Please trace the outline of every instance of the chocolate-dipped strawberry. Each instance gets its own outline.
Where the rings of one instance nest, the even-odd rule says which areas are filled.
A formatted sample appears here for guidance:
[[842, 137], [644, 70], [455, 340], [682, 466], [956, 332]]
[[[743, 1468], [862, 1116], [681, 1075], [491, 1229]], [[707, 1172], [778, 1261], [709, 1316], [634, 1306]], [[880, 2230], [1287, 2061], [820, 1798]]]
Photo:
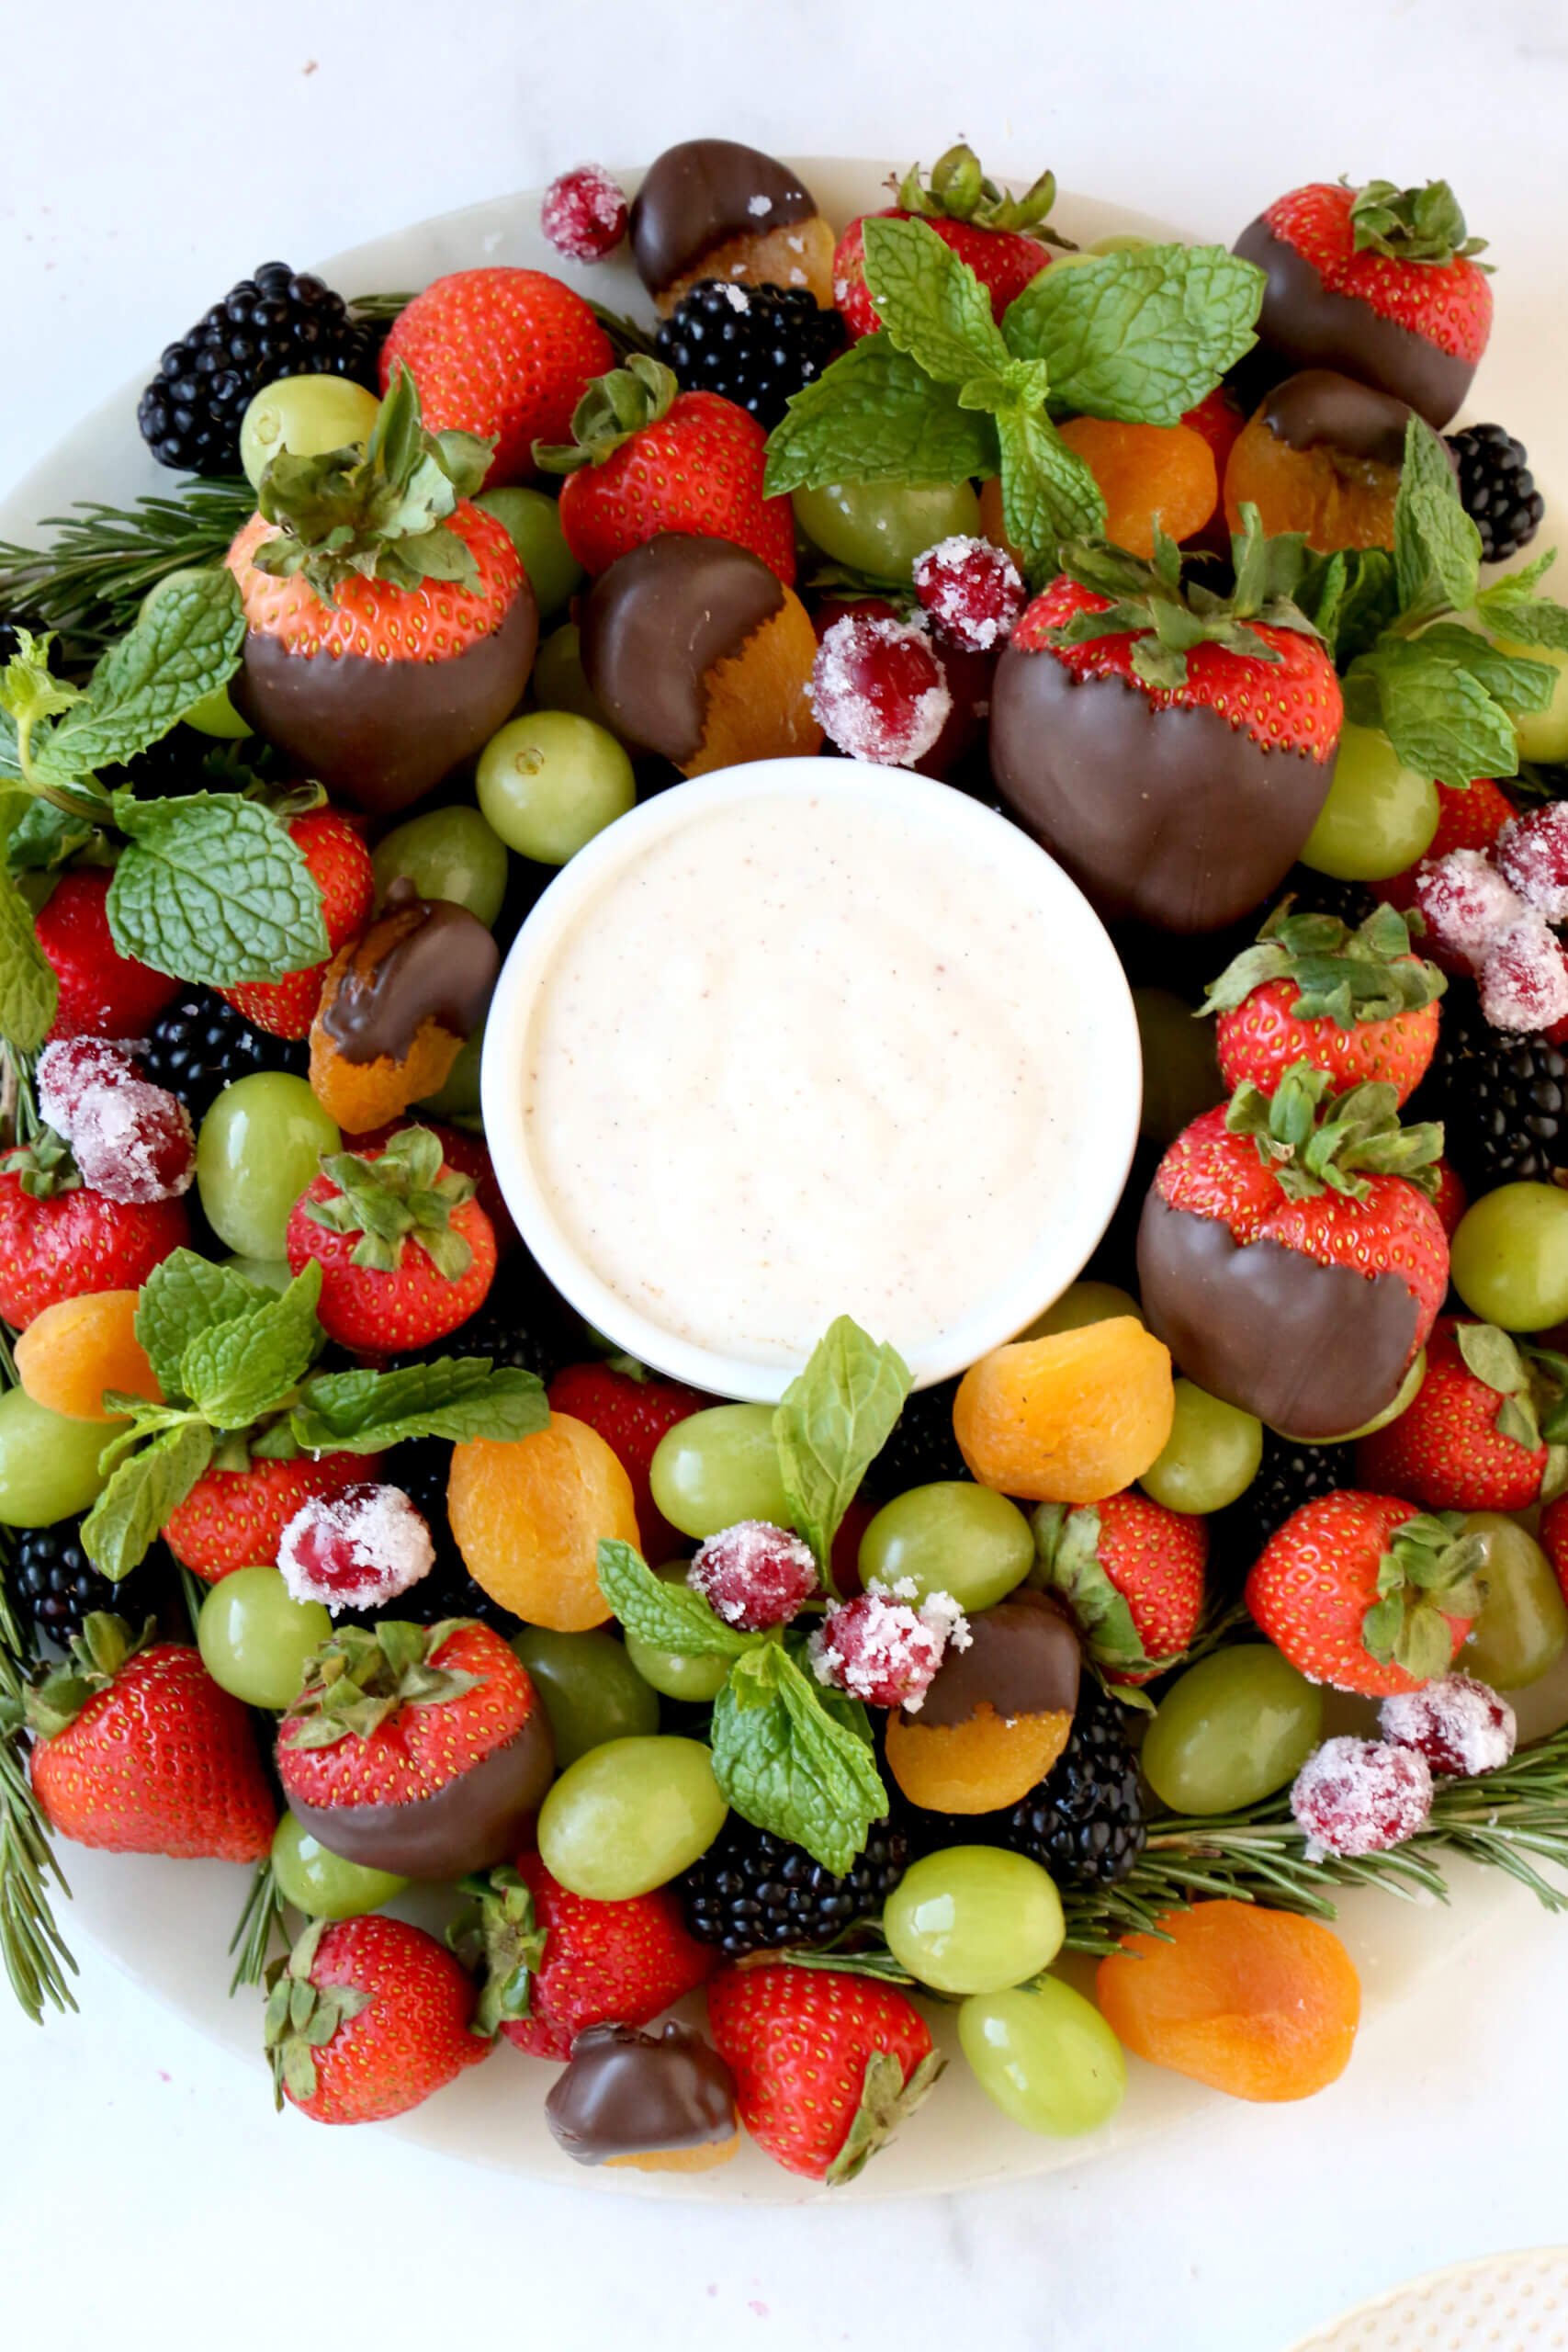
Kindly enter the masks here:
[[906, 1797], [920, 1808], [975, 1815], [1015, 1804], [1048, 1772], [1066, 1747], [1077, 1705], [1081, 1661], [1077, 1634], [1054, 1602], [1039, 1592], [1024, 1590], [969, 1619], [967, 1644], [950, 1643], [916, 1713], [904, 1709], [887, 1720], [887, 1767]]
[[1393, 545], [1393, 518], [1411, 409], [1404, 401], [1333, 370], [1312, 368], [1287, 378], [1270, 390], [1239, 435], [1228, 458], [1224, 481], [1224, 512], [1231, 529], [1239, 529], [1244, 504], [1255, 504], [1267, 535], [1299, 532], [1318, 550]]
[[1385, 180], [1357, 189], [1339, 184], [1313, 184], [1291, 192], [1268, 208], [1236, 240], [1235, 254], [1264, 270], [1266, 282], [1258, 330], [1262, 353], [1280, 374], [1316, 367], [1342, 372], [1404, 401], [1439, 431], [1460, 408], [1488, 341], [1493, 306], [1486, 269], [1473, 259], [1485, 242], [1468, 236], [1462, 212], [1445, 181], [1402, 191]]
[[723, 2059], [694, 2029], [671, 2022], [657, 2036], [612, 2023], [588, 2028], [577, 2037], [569, 2064], [552, 2086], [546, 2102], [546, 2120], [559, 2147], [577, 2164], [628, 2166], [644, 2170], [705, 2171], [728, 2160], [738, 2146], [734, 2078]]
[[806, 187], [790, 168], [760, 150], [722, 139], [697, 139], [666, 149], [649, 168], [631, 208], [629, 228], [632, 256], [641, 280], [665, 316], [699, 278], [808, 288], [821, 308], [832, 307], [833, 234]]
[[464, 1045], [484, 1018], [500, 968], [500, 952], [492, 934], [468, 909], [450, 900], [423, 899], [408, 877], [400, 877], [389, 888], [382, 911], [364, 933], [333, 956], [310, 1032], [310, 1081], [315, 1094], [341, 1129], [357, 1136], [378, 1126], [441, 1090]]
[[582, 608], [581, 644], [585, 676], [616, 734], [632, 745], [671, 760], [688, 777], [750, 760], [817, 752], [823, 737], [807, 697], [818, 645], [806, 608], [759, 557], [725, 540], [666, 532], [619, 558], [595, 581]]
[[1295, 1438], [1320, 1442], [1358, 1430], [1393, 1401], [1441, 1306], [1450, 1279], [1448, 1241], [1432, 1199], [1443, 1130], [1434, 1124], [1400, 1127], [1394, 1087], [1372, 1082], [1335, 1096], [1328, 1074], [1300, 1062], [1284, 1074], [1271, 1097], [1249, 1082], [1183, 1131], [1163, 1158], [1144, 1205], [1137, 1247], [1140, 1294], [1147, 1322], [1193, 1383]]
[[487, 1868], [516, 1853], [552, 1776], [554, 1755], [547, 1720], [529, 1676], [501, 1635], [473, 1620], [448, 1620], [431, 1627], [382, 1619], [371, 1630], [344, 1624], [321, 1646], [307, 1668], [303, 1690], [280, 1725], [276, 1760], [286, 1800], [302, 1827], [342, 1859], [412, 1879], [443, 1881]]
[[500, 521], [470, 502], [483, 481], [491, 444], [464, 433], [425, 434], [412, 376], [400, 368], [367, 444], [308, 458], [279, 453], [261, 479], [258, 512], [236, 537], [226, 560], [239, 585], [248, 627], [233, 697], [261, 735], [337, 796], [377, 814], [392, 814], [419, 798], [479, 751], [517, 706], [531, 670], [537, 635], [537, 604], [514, 545]]
[[1304, 843], [1330, 787], [1344, 709], [1333, 662], [1303, 614], [1269, 590], [1268, 551], [1252, 518], [1236, 548], [1237, 587], [1225, 600], [1196, 582], [1183, 587], [1176, 548], [1162, 537], [1152, 565], [1103, 544], [1080, 543], [1063, 552], [1066, 569], [1024, 612], [998, 666], [990, 718], [991, 770], [1002, 799], [1015, 818], [1059, 859], [1107, 919], [1132, 918], [1168, 933], [1207, 933], [1237, 920], [1278, 887]]

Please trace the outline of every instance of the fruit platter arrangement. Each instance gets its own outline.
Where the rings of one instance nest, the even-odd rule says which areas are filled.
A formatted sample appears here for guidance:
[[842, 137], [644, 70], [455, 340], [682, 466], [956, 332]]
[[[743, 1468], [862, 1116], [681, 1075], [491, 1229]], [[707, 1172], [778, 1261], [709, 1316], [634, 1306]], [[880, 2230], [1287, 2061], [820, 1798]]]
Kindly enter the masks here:
[[[544, 197], [545, 271], [484, 249], [421, 289], [347, 288], [268, 263], [164, 352], [136, 419], [168, 486], [120, 507], [82, 497], [0, 559], [0, 1953], [27, 2014], [73, 2007], [65, 1900], [73, 1849], [243, 1871], [227, 1960], [278, 2102], [328, 2124], [400, 2117], [479, 2067], [499, 2108], [536, 2077], [556, 2164], [690, 2176], [754, 2147], [806, 2182], [851, 2182], [895, 2133], [941, 2132], [944, 2066], [971, 2073], [995, 2135], [1095, 2144], [1139, 2068], [1258, 2101], [1311, 2096], [1350, 2062], [1362, 1986], [1336, 1917], [1348, 1890], [1404, 1903], [1440, 1946], [1450, 1871], [1488, 1869], [1568, 1909], [1568, 1732], [1540, 1699], [1568, 1644], [1568, 639], [1525, 447], [1500, 424], [1457, 423], [1489, 337], [1493, 277], [1449, 187], [1324, 181], [1277, 198], [1226, 247], [1058, 229], [1053, 175], [1010, 194], [960, 145], [846, 220], [776, 158], [705, 138], [667, 150], [635, 184], [583, 165]], [[972, 1271], [1067, 1212], [1038, 1135], [1110, 1117], [1092, 1090], [1053, 1114], [1068, 992], [1017, 929], [967, 1018], [923, 915], [893, 929], [875, 876], [823, 852], [819, 910], [874, 941], [829, 1006], [772, 836], [625, 935], [606, 1020], [561, 984], [552, 1035], [501, 1036], [507, 978], [578, 873], [660, 808], [738, 812], [766, 763], [809, 768], [792, 828], [831, 827], [868, 767], [909, 801], [894, 898], [920, 883], [917, 810], [965, 804], [1003, 872], [1045, 854], [1074, 885], [1144, 1058], [1142, 1134], [1066, 1290], [948, 1377], [934, 1252]], [[491, 1107], [510, 1086], [582, 1147], [558, 1183], [608, 1271], [594, 1319], [547, 1246]], [[716, 1065], [661, 1126], [633, 1008], [694, 1037], [739, 989], [749, 930], [750, 1088]], [[692, 1384], [657, 1315], [705, 1257], [730, 1330], [768, 1327], [761, 1385]], [[754, 1161], [702, 1183], [714, 1100]], [[835, 1051], [833, 1116], [813, 1101], [799, 1031]], [[830, 1248], [850, 1204], [868, 1208], [865, 1280]], [[666, 871], [645, 832], [615, 921]], [[884, 1010], [919, 984], [914, 1048]]]

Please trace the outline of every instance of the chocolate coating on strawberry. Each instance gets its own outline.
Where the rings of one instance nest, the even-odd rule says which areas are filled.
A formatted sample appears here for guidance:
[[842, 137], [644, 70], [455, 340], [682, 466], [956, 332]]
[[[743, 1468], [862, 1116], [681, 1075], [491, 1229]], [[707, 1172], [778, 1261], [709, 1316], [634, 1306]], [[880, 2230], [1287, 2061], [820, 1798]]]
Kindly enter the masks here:
[[748, 639], [783, 607], [785, 590], [761, 559], [729, 542], [690, 534], [666, 532], [620, 557], [595, 581], [582, 610], [581, 645], [584, 672], [615, 731], [630, 743], [679, 763], [693, 759], [702, 746], [706, 720], [706, 679], [716, 665], [737, 655]]
[[588, 2028], [576, 2037], [570, 2063], [551, 2087], [546, 2104], [546, 2120], [559, 2147], [576, 2163], [591, 2165], [728, 2143], [737, 2134], [734, 2077], [719, 2053], [692, 2029], [671, 2022], [657, 2036], [612, 2023]]
[[1077, 1701], [1081, 1659], [1078, 1635], [1063, 1613], [1043, 1595], [1021, 1591], [969, 1619], [970, 1643], [964, 1649], [950, 1645], [927, 1690], [917, 1720], [921, 1728], [948, 1727], [969, 1722], [983, 1704], [1006, 1722], [1044, 1713], [1073, 1713]]
[[651, 164], [630, 209], [629, 231], [632, 257], [643, 285], [655, 296], [692, 271], [706, 254], [734, 237], [767, 234], [816, 216], [817, 203], [795, 173], [775, 158], [743, 144], [717, 138], [683, 141], [664, 151]]
[[1299, 452], [1324, 446], [1353, 457], [1397, 469], [1402, 463], [1411, 407], [1404, 401], [1328, 368], [1307, 368], [1287, 378], [1269, 393], [1263, 405], [1263, 419], [1275, 437]]
[[321, 1008], [321, 1022], [340, 1053], [352, 1063], [366, 1064], [386, 1057], [400, 1062], [408, 1056], [422, 1023], [431, 1019], [459, 1040], [468, 1038], [483, 1018], [500, 970], [500, 952], [491, 932], [466, 908], [453, 901], [423, 899], [406, 877], [399, 877], [389, 891], [381, 915], [351, 951]]
[[553, 1743], [542, 1708], [537, 1708], [515, 1736], [438, 1790], [401, 1803], [315, 1804], [288, 1791], [288, 1807], [302, 1827], [330, 1851], [349, 1861], [415, 1880], [444, 1881], [483, 1870], [515, 1852], [525, 1841], [534, 1816], [554, 1773]]

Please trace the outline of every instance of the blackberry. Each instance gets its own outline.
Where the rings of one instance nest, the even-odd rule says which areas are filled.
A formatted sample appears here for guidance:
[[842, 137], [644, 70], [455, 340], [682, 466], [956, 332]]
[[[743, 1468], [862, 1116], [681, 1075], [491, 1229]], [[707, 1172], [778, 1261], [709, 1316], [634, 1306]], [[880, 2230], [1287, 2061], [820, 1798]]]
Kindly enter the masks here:
[[6, 1579], [18, 1613], [37, 1633], [63, 1649], [81, 1630], [88, 1614], [107, 1611], [138, 1624], [155, 1604], [162, 1569], [167, 1569], [167, 1556], [156, 1549], [126, 1579], [112, 1584], [86, 1556], [80, 1540], [80, 1519], [67, 1519], [48, 1526], [27, 1528], [19, 1532], [14, 1562]]
[[1460, 500], [1480, 532], [1483, 561], [1502, 561], [1534, 539], [1543, 517], [1544, 501], [1535, 484], [1524, 446], [1496, 424], [1480, 424], [1446, 437], [1457, 463]]
[[1123, 1710], [1091, 1676], [1086, 1679], [1066, 1747], [1047, 1776], [1001, 1817], [1005, 1833], [1002, 1842], [1041, 1863], [1057, 1881], [1078, 1886], [1110, 1886], [1127, 1877], [1144, 1849], [1146, 1834], [1140, 1770], [1123, 1728]]
[[1441, 1118], [1446, 1131], [1445, 1152], [1472, 1193], [1516, 1181], [1551, 1182], [1568, 1166], [1568, 1054], [1542, 1033], [1501, 1032], [1486, 1021], [1473, 985], [1454, 981], [1445, 998], [1437, 1051], [1411, 1117]]
[[245, 410], [255, 391], [283, 377], [329, 373], [374, 386], [375, 334], [351, 316], [343, 299], [315, 277], [271, 261], [240, 282], [179, 340], [164, 350], [158, 372], [141, 396], [137, 415], [142, 436], [160, 463], [183, 471], [211, 476], [240, 474], [239, 431]]
[[436, 1555], [430, 1572], [389, 1607], [386, 1613], [417, 1623], [433, 1624], [449, 1617], [474, 1617], [508, 1633], [518, 1623], [514, 1616], [492, 1600], [470, 1576], [452, 1533], [446, 1511], [446, 1492], [452, 1446], [443, 1440], [419, 1440], [402, 1443], [387, 1458], [384, 1477], [407, 1494], [427, 1522]]
[[781, 419], [789, 398], [818, 376], [844, 346], [844, 331], [837, 311], [820, 309], [808, 290], [767, 285], [742, 287], [715, 278], [697, 282], [660, 328], [656, 342], [657, 356], [672, 369], [683, 390], [716, 392], [745, 409], [769, 430]]
[[1270, 907], [1287, 895], [1294, 896], [1297, 911], [1330, 914], [1337, 917], [1354, 930], [1370, 916], [1379, 902], [1373, 891], [1364, 883], [1337, 879], [1299, 865], [1292, 871], [1270, 902]]
[[758, 1951], [828, 1945], [858, 1921], [874, 1915], [902, 1877], [908, 1853], [906, 1833], [887, 1819], [872, 1826], [865, 1849], [846, 1877], [835, 1877], [801, 1848], [732, 1815], [714, 1846], [675, 1882], [690, 1934], [735, 1960]]
[[1246, 1573], [1271, 1536], [1302, 1506], [1338, 1488], [1355, 1487], [1355, 1447], [1350, 1444], [1308, 1444], [1264, 1429], [1260, 1467], [1251, 1485], [1236, 1501], [1210, 1522], [1216, 1555]]
[[916, 1487], [931, 1483], [966, 1479], [969, 1475], [953, 1430], [953, 1407], [957, 1383], [951, 1380], [911, 1394], [887, 1442], [868, 1471], [865, 1483], [870, 1496], [880, 1503]]
[[260, 1070], [282, 1070], [303, 1076], [310, 1063], [307, 1043], [276, 1037], [251, 1025], [239, 1012], [215, 992], [194, 987], [182, 992], [156, 1021], [141, 1059], [148, 1080], [179, 1095], [197, 1122], [220, 1091], [236, 1080]]

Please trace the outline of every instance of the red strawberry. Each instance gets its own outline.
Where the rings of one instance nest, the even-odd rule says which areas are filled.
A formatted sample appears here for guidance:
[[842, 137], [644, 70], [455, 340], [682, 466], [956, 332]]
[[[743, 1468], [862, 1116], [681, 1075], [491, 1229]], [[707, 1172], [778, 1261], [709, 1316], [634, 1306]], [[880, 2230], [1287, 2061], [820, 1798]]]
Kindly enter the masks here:
[[1448, 1239], [1422, 1185], [1441, 1145], [1440, 1127], [1400, 1127], [1387, 1094], [1370, 1088], [1333, 1097], [1326, 1074], [1301, 1062], [1285, 1072], [1271, 1098], [1250, 1085], [1187, 1127], [1163, 1157], [1145, 1204], [1137, 1245], [1142, 1300], [1150, 1326], [1197, 1385], [1305, 1442], [1326, 1440], [1360, 1426], [1390, 1404], [1443, 1304], [1449, 1278]]
[[[358, 935], [371, 918], [375, 898], [375, 877], [370, 855], [359, 829], [337, 810], [323, 806], [290, 819], [286, 828], [321, 891], [322, 914], [333, 953]], [[318, 1006], [329, 959], [278, 981], [246, 983], [220, 992], [254, 1026], [278, 1037], [307, 1038]]]
[[943, 2066], [923, 2019], [902, 1991], [865, 1976], [775, 1964], [721, 1970], [708, 1986], [709, 2015], [716, 2047], [734, 2074], [740, 2121], [759, 2145], [785, 2169], [837, 2186], [852, 2179], [929, 2093]]
[[265, 2038], [279, 2108], [285, 2098], [319, 2122], [339, 2124], [381, 2121], [406, 2112], [489, 2055], [492, 2043], [470, 2029], [477, 1998], [474, 1984], [456, 1958], [434, 1937], [400, 1920], [371, 1915], [335, 1924], [311, 1922], [288, 1957], [270, 1973]]
[[1217, 478], [1223, 482], [1228, 457], [1247, 421], [1246, 413], [1228, 385], [1222, 383], [1215, 386], [1198, 404], [1181, 415], [1180, 423], [1200, 435], [1211, 448], [1215, 459]]
[[1498, 786], [1490, 778], [1477, 778], [1467, 786], [1436, 785], [1439, 808], [1437, 831], [1421, 861], [1371, 886], [1378, 897], [1406, 913], [1415, 905], [1416, 881], [1423, 865], [1439, 861], [1456, 850], [1470, 849], [1490, 852], [1506, 827], [1514, 821], [1517, 812]]
[[470, 1130], [409, 1114], [353, 1137], [353, 1148], [361, 1154], [383, 1148], [396, 1135], [415, 1125], [424, 1125], [438, 1138], [445, 1164], [474, 1181], [477, 1200], [494, 1227], [498, 1255], [502, 1257], [516, 1245], [519, 1238], [496, 1178], [491, 1154], [482, 1137]]
[[1257, 1624], [1303, 1674], [1342, 1690], [1373, 1697], [1405, 1690], [1448, 1671], [1482, 1603], [1479, 1539], [1464, 1536], [1460, 1516], [1423, 1516], [1406, 1500], [1354, 1490], [1337, 1490], [1303, 1506], [1272, 1535], [1247, 1579], [1245, 1600]]
[[1549, 1558], [1565, 1596], [1568, 1597], [1568, 1494], [1553, 1499], [1542, 1511], [1540, 1523], [1540, 1541]]
[[43, 1309], [64, 1299], [108, 1289], [138, 1289], [155, 1267], [189, 1238], [188, 1216], [181, 1196], [138, 1204], [118, 1203], [84, 1184], [63, 1140], [47, 1128], [35, 1143], [9, 1153], [0, 1167], [0, 1317], [16, 1329], [25, 1329]]
[[1468, 1191], [1457, 1171], [1446, 1159], [1439, 1159], [1434, 1165], [1436, 1189], [1432, 1196], [1434, 1208], [1450, 1243], [1469, 1204]]
[[793, 509], [787, 497], [762, 494], [766, 434], [756, 419], [729, 401], [707, 391], [682, 392], [671, 370], [653, 359], [637, 355], [588, 388], [571, 420], [571, 443], [538, 450], [547, 470], [567, 474], [558, 506], [562, 531], [571, 554], [592, 575], [604, 571], [619, 557], [663, 533], [687, 534], [731, 541], [757, 555], [789, 587], [795, 573]]
[[50, 1035], [57, 1039], [85, 1035], [133, 1039], [144, 1036], [179, 990], [181, 983], [138, 960], [118, 955], [110, 933], [106, 903], [112, 877], [104, 869], [83, 869], [63, 874], [35, 920], [37, 942], [55, 972], [60, 999]]
[[486, 486], [535, 479], [534, 443], [564, 439], [575, 407], [589, 383], [615, 365], [614, 348], [587, 302], [561, 281], [544, 273], [511, 266], [472, 268], [438, 279], [415, 297], [394, 322], [383, 348], [379, 371], [384, 390], [400, 360], [413, 374], [426, 423], [434, 433], [456, 429], [495, 440]]
[[1487, 274], [1472, 257], [1484, 243], [1467, 236], [1464, 217], [1446, 182], [1402, 191], [1384, 180], [1356, 189], [1343, 184], [1312, 183], [1278, 198], [1237, 240], [1235, 253], [1263, 268], [1267, 278], [1258, 326], [1259, 343], [1288, 370], [1324, 367], [1344, 372], [1407, 401], [1439, 430], [1459, 408], [1488, 341], [1494, 307]]
[[285, 1797], [302, 1827], [345, 1859], [412, 1878], [447, 1880], [489, 1868], [515, 1852], [552, 1776], [554, 1753], [547, 1717], [530, 1678], [502, 1636], [476, 1620], [446, 1620], [432, 1627], [381, 1617], [373, 1628], [342, 1625], [308, 1665], [301, 1692], [280, 1724], [275, 1758]]
[[983, 174], [977, 159], [968, 146], [960, 143], [940, 157], [926, 186], [917, 164], [899, 187], [897, 207], [852, 220], [841, 235], [833, 256], [833, 300], [852, 339], [874, 331], [880, 322], [864, 280], [863, 220], [867, 217], [903, 220], [919, 217], [971, 268], [991, 295], [993, 314], [998, 322], [1009, 305], [1052, 257], [1034, 233], [1049, 211], [1056, 195], [1054, 175], [1045, 172], [1022, 198], [1011, 199]]
[[686, 1933], [678, 1899], [669, 1888], [615, 1902], [577, 1896], [559, 1885], [536, 1853], [525, 1852], [514, 1864], [492, 1871], [465, 1927], [462, 1950], [470, 1935], [481, 1950], [485, 1966], [478, 2019], [480, 2030], [502, 2034], [519, 2049], [547, 2059], [566, 2060], [577, 2033], [591, 2026], [612, 2023], [639, 2028], [707, 1980], [716, 1956]]
[[603, 1362], [569, 1364], [548, 1385], [550, 1408], [589, 1424], [608, 1443], [632, 1482], [636, 1513], [645, 1556], [655, 1565], [683, 1555], [690, 1544], [664, 1518], [653, 1502], [649, 1476], [652, 1457], [664, 1435], [678, 1422], [712, 1403], [713, 1399], [684, 1385], [639, 1373], [634, 1374]]
[[36, 1736], [30, 1765], [33, 1788], [49, 1825], [61, 1836], [106, 1850], [255, 1863], [268, 1852], [277, 1815], [245, 1706], [209, 1678], [196, 1647], [137, 1640], [124, 1621], [110, 1614], [90, 1615], [68, 1661], [27, 1696], [28, 1720]]
[[1112, 1682], [1136, 1684], [1146, 1681], [1182, 1657], [1193, 1639], [1202, 1610], [1209, 1538], [1203, 1519], [1173, 1511], [1131, 1488], [1088, 1506], [1043, 1505], [1036, 1518], [1037, 1542], [1047, 1588], [1062, 1596], [1077, 1626], [1089, 1657]]
[[287, 1461], [253, 1457], [243, 1470], [209, 1468], [164, 1521], [163, 1535], [175, 1559], [203, 1579], [213, 1583], [242, 1566], [275, 1564], [283, 1530], [305, 1503], [375, 1475], [375, 1457], [337, 1453]]
[[1393, 907], [1380, 907], [1355, 931], [1333, 915], [1292, 912], [1288, 899], [1269, 917], [1253, 947], [1244, 950], [1207, 989], [1208, 1010], [1217, 1012], [1216, 1045], [1222, 1076], [1230, 1090], [1247, 1080], [1270, 1092], [1289, 1067], [1303, 1060], [1326, 1072], [1339, 1090], [1371, 1081], [1392, 1085], [1403, 1104], [1430, 1066], [1438, 1035], [1438, 999], [1448, 984], [1439, 969], [1411, 953], [1407, 924]]
[[381, 1355], [421, 1348], [457, 1329], [482, 1304], [495, 1272], [496, 1246], [491, 1221], [476, 1201], [474, 1182], [446, 1166], [439, 1141], [428, 1129], [409, 1126], [378, 1151], [331, 1154], [289, 1216], [286, 1245], [290, 1266], [297, 1274], [313, 1258], [324, 1268], [318, 1313], [327, 1335], [347, 1348]]
[[1359, 1443], [1356, 1475], [1370, 1489], [1407, 1498], [1426, 1510], [1521, 1511], [1538, 1500], [1548, 1461], [1548, 1447], [1541, 1442], [1529, 1367], [1522, 1351], [1506, 1333], [1485, 1323], [1442, 1316], [1429, 1337], [1425, 1381], [1408, 1408]]

